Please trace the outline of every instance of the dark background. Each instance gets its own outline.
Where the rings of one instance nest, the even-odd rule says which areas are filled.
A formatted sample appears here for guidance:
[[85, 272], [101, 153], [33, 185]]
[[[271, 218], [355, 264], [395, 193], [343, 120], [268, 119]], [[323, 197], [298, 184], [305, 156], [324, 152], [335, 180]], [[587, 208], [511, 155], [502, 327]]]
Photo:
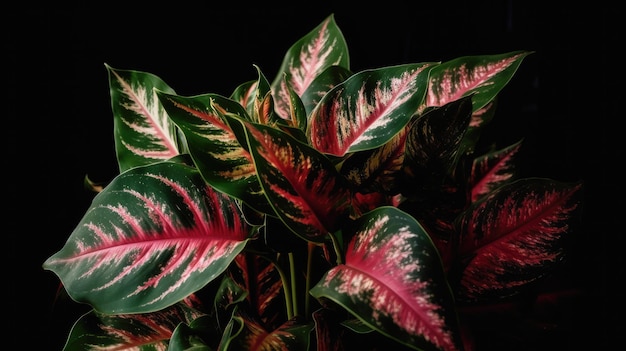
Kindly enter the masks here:
[[15, 349], [61, 350], [72, 325], [85, 308], [65, 299], [55, 301], [59, 278], [41, 268], [43, 261], [60, 249], [89, 206], [92, 196], [82, 187], [85, 174], [95, 181], [110, 181], [117, 173], [112, 134], [112, 119], [105, 63], [120, 69], [133, 69], [155, 73], [182, 95], [217, 93], [228, 96], [239, 83], [256, 78], [255, 63], [269, 79], [274, 77], [288, 48], [333, 12], [349, 46], [352, 71], [410, 62], [443, 61], [465, 55], [494, 54], [517, 50], [533, 50], [503, 92], [490, 135], [503, 146], [525, 137], [524, 171], [527, 175], [586, 182], [582, 226], [576, 233], [570, 261], [555, 277], [574, 292], [575, 298], [554, 313], [562, 323], [544, 342], [526, 347], [523, 341], [508, 349], [607, 349], [610, 344], [623, 342], [626, 326], [624, 319], [624, 228], [617, 225], [625, 207], [621, 165], [624, 159], [621, 97], [616, 92], [624, 77], [621, 59], [612, 53], [623, 45], [617, 9], [600, 2], [561, 5], [544, 2], [510, 0], [485, 2], [389, 1], [343, 5], [328, 1], [306, 2], [283, 5], [201, 2], [191, 6], [183, 2], [151, 3], [144, 8], [104, 3], [72, 7], [37, 5], [3, 12], [4, 74], [9, 77], [4, 100], [9, 122], [2, 127], [8, 157], [2, 165], [5, 192], [4, 235], [11, 238], [7, 265], [9, 294], [4, 303], [10, 307], [4, 318]]

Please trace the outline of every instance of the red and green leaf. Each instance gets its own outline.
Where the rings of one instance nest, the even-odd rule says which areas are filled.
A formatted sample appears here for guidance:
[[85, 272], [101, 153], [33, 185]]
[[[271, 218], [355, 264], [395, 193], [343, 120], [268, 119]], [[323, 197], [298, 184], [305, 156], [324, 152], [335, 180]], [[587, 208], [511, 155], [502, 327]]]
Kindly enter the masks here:
[[518, 175], [517, 163], [515, 161], [521, 147], [522, 142], [520, 141], [503, 149], [495, 151], [474, 159], [470, 173], [471, 201], [474, 202], [495, 190], [502, 185], [517, 179]]
[[385, 144], [405, 127], [421, 102], [426, 91], [429, 64], [408, 64], [365, 71], [355, 74], [329, 91], [311, 113], [308, 134], [312, 146], [324, 153], [338, 156], [342, 156], [349, 152], [361, 151], [376, 148]]
[[[226, 115], [247, 119], [247, 113], [239, 103], [215, 94], [208, 94], [191, 97], [185, 97], [158, 92], [162, 104], [186, 138], [190, 154], [205, 180], [213, 187], [242, 201], [257, 210], [267, 212], [269, 208], [258, 181], [255, 168], [250, 154], [241, 144]], [[240, 126], [238, 122], [234, 122], [236, 127]], [[245, 137], [242, 132], [241, 139]]]
[[243, 309], [237, 309], [233, 315], [233, 319], [237, 324], [241, 324], [237, 333], [232, 335], [229, 346], [236, 350], [256, 351], [273, 350], [308, 350], [311, 343], [311, 332], [313, 329], [313, 323], [305, 323], [295, 318], [288, 320], [275, 329], [267, 329], [265, 325], [243, 311]]
[[331, 300], [350, 312], [368, 326], [393, 339], [415, 349], [458, 350], [460, 339], [452, 294], [447, 282], [440, 256], [428, 235], [415, 219], [395, 207], [381, 207], [359, 218], [354, 224], [355, 232], [346, 251], [345, 263], [330, 269], [321, 280], [310, 291], [313, 296], [322, 300]]
[[55, 272], [61, 280], [69, 295], [76, 301], [88, 303], [97, 311], [105, 313], [134, 313], [149, 312], [170, 306], [197, 291], [222, 273], [245, 245], [251, 230], [244, 220], [236, 202], [207, 185], [195, 169], [180, 163], [165, 162], [134, 168], [119, 175], [101, 192], [95, 197], [91, 206], [62, 249], [44, 262], [44, 268]]
[[182, 323], [187, 324], [204, 315], [181, 302], [170, 307], [156, 312], [140, 314], [129, 314], [107, 315], [92, 310], [81, 317], [73, 326], [63, 351], [90, 351], [123, 350], [166, 350], [176, 327]]
[[158, 77], [152, 74], [138, 71], [113, 69], [110, 65], [106, 65], [109, 76], [111, 103], [114, 120], [114, 134], [117, 160], [121, 172], [131, 168], [169, 159], [179, 154], [179, 148], [176, 129], [169, 119], [167, 114], [160, 104], [154, 89], [174, 94], [173, 90]]
[[347, 182], [339, 173], [330, 160], [316, 150], [281, 131], [267, 126], [250, 123], [245, 123], [250, 149], [262, 187], [276, 213], [294, 233], [306, 240], [321, 242], [331, 233], [338, 229], [338, 224], [348, 213], [350, 202], [350, 194]]
[[579, 220], [582, 185], [578, 183], [564, 183], [542, 178], [525, 178], [502, 186], [482, 200], [473, 204], [458, 220], [458, 227], [461, 234], [459, 252], [465, 264], [459, 285], [459, 297], [469, 301], [510, 296], [516, 294], [528, 284], [542, 277], [564, 258], [566, 252], [564, 242]]
[[290, 101], [289, 93], [285, 82], [289, 83], [298, 96], [302, 95], [318, 75], [331, 66], [339, 66], [349, 69], [349, 57], [347, 43], [335, 21], [334, 16], [330, 15], [326, 19], [310, 32], [301, 38], [288, 49], [277, 75], [271, 85], [275, 104], [276, 113], [283, 119], [290, 119], [289, 111]]
[[478, 111], [494, 99], [497, 95], [508, 83], [525, 57], [532, 53], [528, 51], [515, 51], [504, 54], [460, 57], [443, 63], [433, 68], [430, 72], [427, 95], [422, 108], [428, 107], [441, 106], [465, 96], [474, 95], [472, 99], [473, 105], [472, 112]]

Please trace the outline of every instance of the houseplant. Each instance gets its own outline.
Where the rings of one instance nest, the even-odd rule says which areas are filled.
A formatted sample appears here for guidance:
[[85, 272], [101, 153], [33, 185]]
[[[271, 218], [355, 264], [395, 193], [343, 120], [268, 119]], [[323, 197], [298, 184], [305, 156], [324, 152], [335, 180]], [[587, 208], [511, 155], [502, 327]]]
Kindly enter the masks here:
[[563, 242], [570, 236], [579, 217], [582, 184], [521, 177], [515, 161], [522, 150], [523, 141], [500, 147], [481, 139], [483, 129], [495, 116], [498, 96], [530, 51], [517, 51], [494, 55], [466, 56], [443, 62], [412, 63], [351, 72], [347, 44], [332, 14], [288, 49], [278, 74], [270, 81], [257, 66], [257, 79], [237, 85], [229, 97], [211, 93], [182, 97], [155, 74], [106, 66], [109, 77], [119, 175], [103, 186], [85, 181], [98, 195], [63, 247], [42, 264], [57, 275], [70, 298], [93, 307], [71, 329], [64, 350], [359, 350], [391, 348], [398, 350], [469, 350], [475, 347], [471, 322], [476, 314], [526, 294], [566, 258]]

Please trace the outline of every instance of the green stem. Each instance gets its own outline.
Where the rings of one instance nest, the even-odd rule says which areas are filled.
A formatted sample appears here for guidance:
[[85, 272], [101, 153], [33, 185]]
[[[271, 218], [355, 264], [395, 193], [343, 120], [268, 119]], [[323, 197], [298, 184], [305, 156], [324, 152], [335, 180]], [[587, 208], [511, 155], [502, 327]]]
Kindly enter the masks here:
[[297, 292], [295, 272], [295, 266], [294, 257], [292, 252], [289, 252], [288, 254], [290, 266], [291, 280], [291, 287], [293, 310], [293, 315], [297, 316], [299, 314], [298, 312], [297, 297], [296, 292]]
[[336, 264], [339, 265], [343, 263], [343, 259], [337, 238], [331, 233], [329, 233], [333, 246], [336, 256]]
[[310, 292], [309, 294], [310, 289], [312, 269], [312, 260], [313, 252], [315, 245], [311, 242], [308, 243], [307, 262], [307, 267], [305, 285], [305, 315], [307, 319], [310, 314]]
[[289, 282], [284, 272], [281, 268], [277, 261], [273, 261], [273, 263], [280, 276], [282, 283], [285, 299], [287, 318], [290, 319], [294, 316], [292, 308], [292, 302], [291, 298], [292, 294]]

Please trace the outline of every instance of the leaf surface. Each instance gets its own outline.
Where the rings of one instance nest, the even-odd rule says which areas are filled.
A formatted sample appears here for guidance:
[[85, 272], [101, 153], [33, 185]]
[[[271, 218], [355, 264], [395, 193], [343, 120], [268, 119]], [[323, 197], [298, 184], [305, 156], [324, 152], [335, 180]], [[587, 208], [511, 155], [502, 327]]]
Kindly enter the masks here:
[[426, 232], [411, 216], [394, 207], [381, 207], [359, 218], [355, 223], [356, 231], [346, 251], [345, 264], [339, 265], [329, 270], [319, 282], [311, 290], [311, 294], [318, 299], [329, 299], [340, 305], [357, 317], [366, 325], [408, 346], [418, 350], [424, 349], [459, 350], [459, 338], [451, 290], [447, 284], [441, 260], [435, 247]]
[[121, 172], [136, 166], [145, 165], [169, 159], [179, 154], [179, 149], [176, 128], [161, 105], [156, 95], [155, 89], [174, 94], [174, 90], [158, 77], [152, 74], [140, 71], [115, 69], [110, 66], [106, 65], [109, 76], [110, 95], [114, 121], [114, 135], [118, 164]]
[[459, 290], [460, 297], [465, 300], [477, 300], [510, 296], [518, 293], [521, 288], [545, 275], [553, 267], [563, 259], [565, 254], [564, 240], [576, 227], [579, 217], [582, 183], [565, 183], [543, 178], [525, 178], [505, 185], [482, 200], [473, 204], [458, 220], [459, 231], [461, 235], [459, 253], [466, 262], [462, 274]]
[[250, 229], [243, 219], [238, 206], [233, 200], [209, 187], [194, 168], [179, 163], [164, 162], [149, 166], [137, 167], [121, 174], [96, 196], [89, 210], [72, 233], [63, 248], [44, 262], [44, 268], [55, 272], [60, 278], [71, 297], [76, 301], [89, 303], [100, 313], [132, 313], [149, 312], [170, 306], [198, 290], [223, 272], [245, 245]]

